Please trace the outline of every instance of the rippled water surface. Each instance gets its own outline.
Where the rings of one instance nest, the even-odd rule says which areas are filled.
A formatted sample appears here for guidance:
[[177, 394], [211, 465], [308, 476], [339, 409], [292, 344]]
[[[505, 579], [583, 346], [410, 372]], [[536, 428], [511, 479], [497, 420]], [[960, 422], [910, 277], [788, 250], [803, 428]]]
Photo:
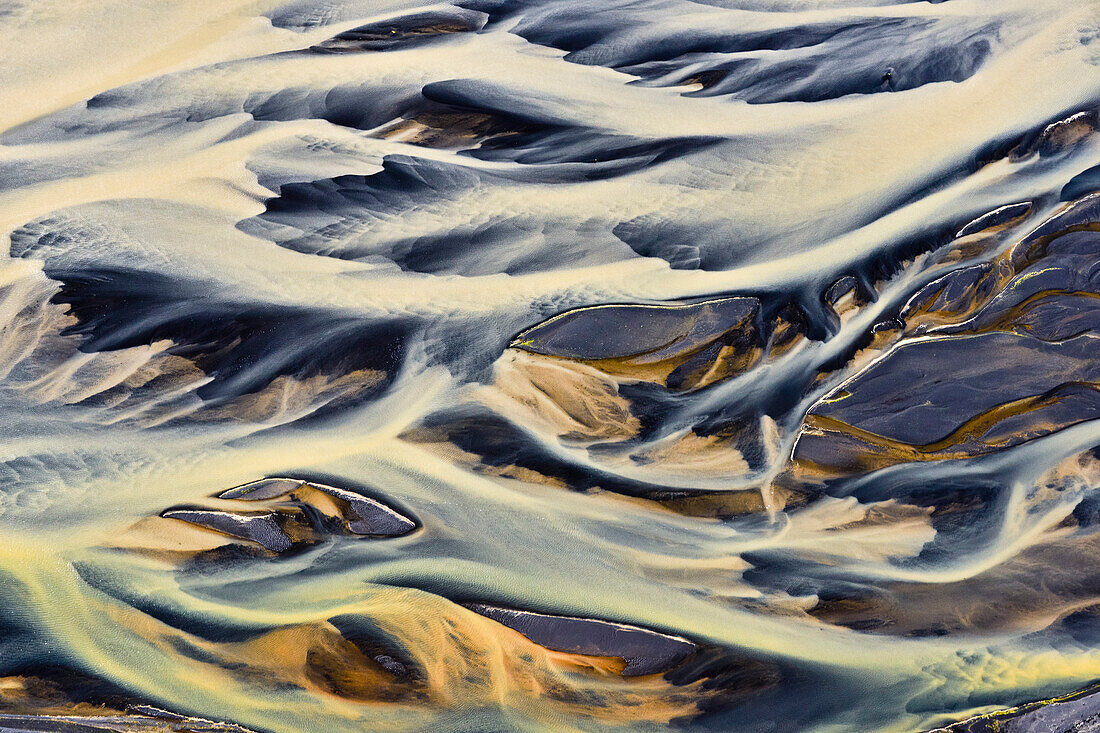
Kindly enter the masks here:
[[[0, 228], [10, 254], [0, 267], [0, 730], [501, 731], [919, 731], [1084, 688], [1100, 678], [1100, 10], [1098, 0], [605, 0], [463, 0], [426, 6], [395, 0], [15, 0], [0, 4]], [[1066, 703], [1086, 723], [1088, 696]]]

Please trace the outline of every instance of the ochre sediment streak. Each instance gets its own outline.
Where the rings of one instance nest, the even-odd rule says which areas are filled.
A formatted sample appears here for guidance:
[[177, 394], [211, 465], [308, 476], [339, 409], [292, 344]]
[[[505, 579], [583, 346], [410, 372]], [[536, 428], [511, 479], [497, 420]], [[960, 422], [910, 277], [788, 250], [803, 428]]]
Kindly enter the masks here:
[[[1056, 404], [1064, 398], [1058, 393], [1077, 387], [1100, 392], [1100, 383], [1084, 383], [1066, 382], [1047, 394], [1023, 398], [999, 405], [985, 412], [970, 418], [942, 440], [920, 445], [908, 445], [848, 425], [839, 420], [821, 415], [808, 415], [804, 424], [804, 430], [818, 433], [835, 432], [856, 438], [868, 444], [872, 451], [877, 448], [893, 458], [895, 462], [922, 460], [938, 460], [963, 457], [982, 450], [983, 443], [982, 438], [989, 433], [992, 427], [1010, 417], [1031, 413]], [[1066, 426], [1057, 424], [1039, 425], [1034, 428], [1038, 431], [1052, 432]], [[993, 450], [1004, 445], [987, 444], [986, 450]], [[1014, 438], [1008, 435], [1002, 442], [1007, 443]]]

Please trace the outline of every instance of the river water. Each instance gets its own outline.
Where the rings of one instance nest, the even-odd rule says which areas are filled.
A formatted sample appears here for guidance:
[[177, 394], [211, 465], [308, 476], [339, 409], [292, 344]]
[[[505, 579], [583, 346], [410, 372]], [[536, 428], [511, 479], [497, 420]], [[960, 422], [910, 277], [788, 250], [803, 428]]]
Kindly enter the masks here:
[[[16, 0], [0, 4], [0, 230], [11, 252], [0, 268], [0, 598], [0, 677], [14, 681], [67, 669], [165, 709], [267, 731], [524, 731], [528, 730], [919, 731], [1006, 706], [1069, 692], [1100, 678], [1100, 395], [1100, 134], [1100, 5], [1094, 0], [957, 0], [889, 3], [876, 0], [464, 0], [432, 6], [393, 0], [298, 2], [223, 0]], [[288, 476], [370, 496], [416, 523], [401, 536], [364, 536], [329, 522], [284, 553], [159, 514], [180, 507], [241, 511], [219, 493], [257, 479]], [[690, 641], [693, 655], [658, 674], [629, 675], [617, 657], [530, 638], [462, 604], [474, 603], [623, 624]]]

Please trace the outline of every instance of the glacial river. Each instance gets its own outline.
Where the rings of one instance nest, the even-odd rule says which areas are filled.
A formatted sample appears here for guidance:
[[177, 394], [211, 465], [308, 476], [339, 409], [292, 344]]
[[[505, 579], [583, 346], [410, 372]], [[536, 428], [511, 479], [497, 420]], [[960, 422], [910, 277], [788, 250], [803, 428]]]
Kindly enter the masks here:
[[[1100, 678], [1100, 10], [1098, 0], [864, 0], [463, 0], [429, 6], [394, 0], [11, 0], [0, 7], [0, 270], [0, 712], [52, 715], [124, 710], [121, 700], [261, 731], [917, 731], [1082, 688]], [[269, 478], [294, 479], [234, 493], [226, 490]]]

